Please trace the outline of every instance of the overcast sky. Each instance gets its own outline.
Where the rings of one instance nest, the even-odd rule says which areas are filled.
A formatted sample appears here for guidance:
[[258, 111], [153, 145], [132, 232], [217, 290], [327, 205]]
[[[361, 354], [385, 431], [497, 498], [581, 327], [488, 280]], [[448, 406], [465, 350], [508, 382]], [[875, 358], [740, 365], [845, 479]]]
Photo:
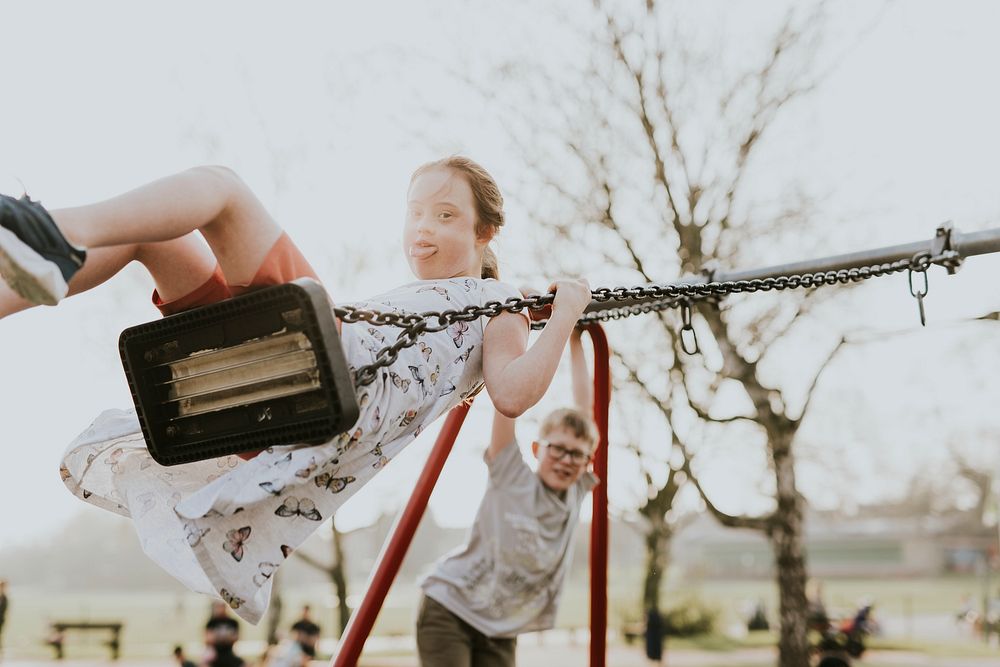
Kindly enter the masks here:
[[[5, 29], [0, 45], [3, 90], [0, 108], [0, 189], [15, 193], [23, 186], [50, 207], [87, 203], [197, 163], [224, 163], [238, 170], [311, 258], [337, 302], [372, 294], [409, 279], [398, 238], [405, 190], [411, 169], [445, 150], [466, 152], [492, 170], [502, 187], [518, 172], [518, 157], [486, 114], [479, 94], [447, 78], [445, 68], [463, 63], [473, 44], [480, 59], [511, 54], [542, 60], [575, 57], [556, 30], [537, 40], [544, 19], [478, 2], [294, 3], [203, 3], [51, 2], [0, 0]], [[999, 4], [987, 2], [910, 2], [891, 4], [874, 28], [852, 47], [819, 91], [790, 109], [769, 140], [767, 172], [776, 188], [796, 181], [827, 196], [823, 216], [845, 226], [829, 247], [832, 253], [929, 238], [938, 224], [951, 218], [962, 231], [1000, 227], [1000, 96], [997, 92]], [[0, 443], [6, 456], [0, 476], [0, 546], [29, 541], [85, 508], [62, 487], [57, 471], [62, 450], [102, 409], [130, 404], [115, 345], [121, 329], [157, 317], [148, 300], [150, 281], [135, 267], [96, 292], [0, 321]], [[853, 450], [872, 464], [856, 475], [859, 498], [878, 498], [919, 467], [939, 459], [949, 438], [964, 446], [996, 425], [997, 323], [919, 331], [844, 352], [819, 387], [824, 409], [803, 428], [804, 478], [818, 500], [841, 498], [829, 485], [831, 460]], [[490, 412], [481, 399], [431, 502], [438, 519], [452, 525], [470, 522], [486, 479], [481, 457]], [[928, 312], [939, 324], [1000, 309], [1000, 258], [973, 258], [954, 278], [932, 270]], [[404, 498], [433, 437], [433, 429], [342, 509], [337, 525], [356, 526]], [[690, 12], [691, 30], [723, 30], [732, 40], [764, 43], [787, 3], [713, 2]], [[913, 327], [917, 310], [900, 277], [863, 287], [852, 316], [881, 331]], [[515, 284], [548, 276], [520, 253], [532, 236], [514, 201], [499, 252], [506, 277]], [[836, 3], [827, 43], [845, 50], [873, 15], [867, 2]], [[635, 471], [623, 460], [610, 479], [613, 498], [626, 503]], [[718, 488], [741, 478], [741, 457], [722, 457], [712, 479]], [[750, 504], [755, 490], [735, 484], [723, 503], [736, 510]], [[362, 272], [345, 262], [344, 247], [368, 254]], [[442, 111], [416, 133], [413, 119], [425, 118], [429, 99]], [[537, 34], [510, 40], [527, 24]], [[536, 413], [564, 400], [552, 395]], [[522, 439], [530, 440], [531, 419], [522, 425]], [[796, 369], [776, 368], [783, 380]]]

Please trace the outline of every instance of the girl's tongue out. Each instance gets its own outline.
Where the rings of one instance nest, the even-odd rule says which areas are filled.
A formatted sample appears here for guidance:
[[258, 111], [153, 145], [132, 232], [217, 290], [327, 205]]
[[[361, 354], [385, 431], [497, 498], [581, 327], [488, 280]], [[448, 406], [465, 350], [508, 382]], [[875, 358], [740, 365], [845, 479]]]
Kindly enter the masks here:
[[409, 247], [409, 256], [416, 259], [425, 259], [434, 254], [438, 250], [435, 246], [428, 244], [415, 244]]

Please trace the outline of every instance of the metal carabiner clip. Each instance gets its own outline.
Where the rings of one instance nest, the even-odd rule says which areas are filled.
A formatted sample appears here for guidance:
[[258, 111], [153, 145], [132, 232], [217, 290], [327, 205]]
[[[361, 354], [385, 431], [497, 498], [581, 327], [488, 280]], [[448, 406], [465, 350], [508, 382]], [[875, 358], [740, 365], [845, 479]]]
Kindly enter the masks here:
[[[928, 294], [929, 288], [929, 282], [927, 274], [927, 269], [929, 265], [926, 262], [928, 258], [925, 253], [919, 253], [912, 258], [918, 269], [910, 268], [908, 271], [908, 280], [910, 295], [917, 299], [921, 326], [926, 326], [926, 320], [924, 303], [923, 299]], [[921, 274], [923, 278], [923, 287], [919, 289], [914, 286], [913, 276], [915, 272]]]
[[679, 335], [680, 339], [680, 346], [685, 353], [692, 355], [700, 353], [696, 332], [693, 328], [692, 323], [692, 309], [690, 301], [684, 300], [680, 306], [682, 325]]

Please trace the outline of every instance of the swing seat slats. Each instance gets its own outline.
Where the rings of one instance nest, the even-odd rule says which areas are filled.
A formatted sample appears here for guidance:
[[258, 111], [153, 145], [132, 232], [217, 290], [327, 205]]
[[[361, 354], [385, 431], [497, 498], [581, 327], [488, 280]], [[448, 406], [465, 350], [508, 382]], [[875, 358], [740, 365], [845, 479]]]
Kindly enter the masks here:
[[300, 279], [126, 329], [119, 338], [119, 350], [139, 420], [151, 456], [160, 464], [171, 465], [260, 450], [277, 445], [322, 443], [349, 429], [357, 420], [359, 411], [350, 374], [325, 290], [313, 280]]

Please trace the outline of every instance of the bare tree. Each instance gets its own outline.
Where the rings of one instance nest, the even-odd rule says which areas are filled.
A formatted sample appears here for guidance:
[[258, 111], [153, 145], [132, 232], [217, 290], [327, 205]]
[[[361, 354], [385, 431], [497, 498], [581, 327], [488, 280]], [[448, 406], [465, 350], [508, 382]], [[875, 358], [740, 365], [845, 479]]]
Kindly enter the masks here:
[[637, 523], [644, 535], [645, 557], [645, 570], [642, 589], [642, 612], [662, 609], [661, 599], [664, 577], [668, 569], [672, 541], [675, 535], [695, 514], [693, 510], [680, 510], [676, 502], [687, 482], [688, 474], [682, 450], [672, 440], [674, 436], [668, 430], [654, 447], [642, 446], [643, 434], [635, 427], [643, 425], [642, 413], [647, 410], [646, 401], [640, 393], [635, 391], [632, 378], [618, 378], [614, 414], [612, 421], [620, 425], [616, 430], [620, 441], [615, 445], [632, 453], [638, 465], [641, 482], [635, 485], [639, 498], [626, 500], [622, 507], [627, 515], [637, 516]]
[[[795, 193], [760, 202], [749, 185], [754, 161], [776, 121], [792, 102], [813, 89], [819, 79], [813, 59], [823, 9], [790, 10], [760, 54], [743, 54], [737, 62], [719, 62], [716, 44], [700, 49], [687, 38], [691, 21], [660, 2], [594, 2], [593, 14], [568, 16], [566, 22], [584, 25], [590, 59], [576, 71], [563, 68], [556, 74], [507, 63], [500, 74], [518, 93], [494, 95], [495, 102], [517, 101], [500, 111], [527, 164], [518, 197], [539, 227], [552, 233], [554, 243], [541, 243], [550, 271], [558, 248], [574, 248], [559, 259], [560, 269], [580, 271], [595, 280], [662, 282], [669, 275], [696, 273], [713, 263], [736, 267], [761, 252], [760, 238], [805, 227], [811, 210], [809, 198]], [[620, 341], [619, 368], [671, 425], [671, 445], [684, 454], [682, 463], [652, 493], [640, 512], [647, 517], [650, 561], [643, 595], [648, 604], [656, 601], [671, 531], [665, 520], [684, 476], [692, 478], [710, 510], [724, 525], [759, 530], [767, 536], [773, 549], [780, 602], [780, 667], [803, 667], [809, 660], [806, 626], [806, 561], [802, 546], [804, 500], [796, 485], [794, 441], [822, 372], [842, 345], [834, 340], [812, 369], [805, 390], [792, 395], [761, 371], [768, 352], [815, 304], [814, 292], [699, 304], [694, 320], [704, 354], [698, 358], [682, 354], [677, 315], [663, 312], [640, 322], [615, 326], [611, 336]], [[711, 486], [691, 473], [710, 474], [696, 455], [698, 433], [712, 437], [734, 431], [751, 434], [766, 447], [772, 511], [754, 516], [725, 513], [712, 499]], [[734, 410], [720, 396], [740, 393], [742, 408]]]
[[661, 486], [656, 485], [648, 469], [643, 471], [647, 486], [652, 493], [645, 503], [638, 508], [639, 515], [643, 517], [645, 530], [646, 564], [643, 585], [643, 609], [661, 609], [660, 593], [662, 588], [663, 578], [669, 564], [670, 545], [677, 528], [677, 523], [672, 516], [675, 500], [684, 483], [685, 473], [668, 466], [666, 482]]
[[271, 581], [273, 593], [268, 607], [266, 621], [266, 639], [268, 646], [274, 646], [278, 644], [280, 632], [280, 621], [284, 605], [281, 590], [279, 583], [281, 572], [275, 572], [272, 576]]
[[325, 561], [306, 553], [300, 549], [294, 552], [297, 557], [305, 563], [327, 575], [334, 587], [338, 602], [334, 620], [335, 637], [340, 638], [350, 618], [350, 609], [347, 602], [348, 591], [344, 555], [342, 544], [343, 534], [336, 527], [335, 523], [332, 519], [330, 523], [331, 529], [331, 552], [329, 561]]

